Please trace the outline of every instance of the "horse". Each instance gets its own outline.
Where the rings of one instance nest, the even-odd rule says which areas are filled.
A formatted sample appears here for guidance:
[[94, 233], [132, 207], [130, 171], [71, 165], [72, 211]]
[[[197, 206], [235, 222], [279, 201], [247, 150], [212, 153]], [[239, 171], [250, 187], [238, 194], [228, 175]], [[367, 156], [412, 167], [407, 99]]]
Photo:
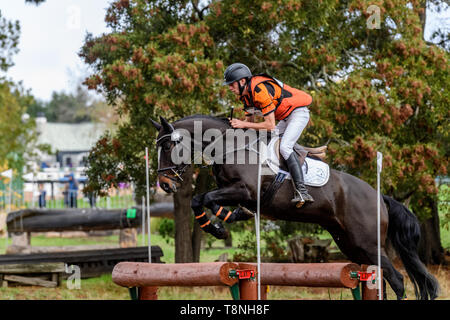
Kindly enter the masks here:
[[[351, 261], [358, 264], [377, 265], [377, 191], [364, 181], [350, 174], [330, 168], [328, 182], [322, 187], [307, 187], [315, 201], [304, 205], [299, 208], [291, 201], [294, 190], [292, 184], [284, 182], [274, 196], [272, 202], [260, 206], [260, 214], [269, 219], [313, 223], [318, 224], [329, 232], [342, 253]], [[434, 299], [438, 296], [439, 284], [420, 260], [417, 249], [420, 232], [419, 222], [416, 217], [406, 206], [386, 195], [382, 195], [383, 200], [380, 205], [381, 264], [384, 278], [395, 292], [397, 299], [405, 299], [406, 295], [403, 276], [393, 265], [386, 253], [386, 242], [388, 238], [399, 256], [414, 287], [416, 298], [424, 300]], [[221, 223], [213, 224], [204, 209], [206, 207], [220, 219], [228, 223], [251, 218], [257, 207], [257, 194], [258, 164], [250, 163], [238, 164], [234, 161], [222, 163], [210, 163], [218, 188], [193, 197], [191, 204], [195, 217], [202, 229], [219, 239], [228, 237], [228, 232]], [[179, 135], [181, 130], [191, 137], [195, 136], [195, 130], [201, 128], [201, 135], [210, 130], [216, 130], [224, 135], [232, 129], [228, 119], [204, 115], [192, 115], [170, 123], [164, 118], [160, 116], [160, 123], [151, 120], [155, 128], [159, 131], [156, 142], [158, 150], [158, 181], [163, 190], [168, 193], [175, 192], [183, 182], [183, 175], [187, 167], [192, 164], [188, 161], [182, 162], [173, 160], [174, 150], [185, 135]], [[261, 175], [261, 194], [268, 188], [274, 179], [274, 175]], [[197, 143], [197, 151], [204, 151], [210, 141], [198, 141], [194, 138], [189, 142], [193, 147]], [[253, 151], [246, 144], [247, 148], [241, 146], [233, 149], [230, 153], [244, 152], [247, 159]], [[224, 207], [238, 207], [231, 212]]]

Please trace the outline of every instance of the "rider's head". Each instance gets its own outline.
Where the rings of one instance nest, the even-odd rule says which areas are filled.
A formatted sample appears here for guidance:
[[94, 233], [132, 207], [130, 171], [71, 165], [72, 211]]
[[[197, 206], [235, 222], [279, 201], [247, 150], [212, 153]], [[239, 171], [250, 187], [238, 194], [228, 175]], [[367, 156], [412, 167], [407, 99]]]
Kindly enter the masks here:
[[228, 85], [233, 93], [237, 94], [242, 95], [245, 88], [245, 85], [252, 76], [250, 69], [245, 65], [241, 63], [234, 63], [227, 67], [224, 73], [224, 81], [223, 85]]

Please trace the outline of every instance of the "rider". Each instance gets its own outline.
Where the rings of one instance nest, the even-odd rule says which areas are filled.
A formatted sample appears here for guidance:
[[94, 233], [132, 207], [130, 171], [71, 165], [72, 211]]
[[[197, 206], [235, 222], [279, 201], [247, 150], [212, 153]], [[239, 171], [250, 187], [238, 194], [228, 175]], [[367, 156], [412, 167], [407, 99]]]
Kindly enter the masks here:
[[[244, 121], [236, 119], [231, 119], [230, 123], [233, 128], [247, 128], [259, 130], [264, 129], [269, 130], [278, 129], [279, 135], [283, 134], [280, 144], [280, 153], [286, 161], [295, 186], [295, 196], [292, 202], [300, 202], [301, 206], [304, 202], [315, 202], [309, 193], [304, 184], [303, 172], [299, 160], [294, 151], [293, 148], [310, 119], [308, 106], [312, 103], [312, 97], [308, 94], [300, 90], [293, 88], [270, 76], [265, 74], [253, 75], [248, 67], [241, 63], [235, 63], [227, 67], [224, 73], [224, 85], [228, 85], [230, 90], [243, 102], [246, 117]], [[250, 112], [260, 110], [265, 118], [263, 122], [255, 123], [253, 114]], [[275, 120], [280, 121], [275, 127]]]

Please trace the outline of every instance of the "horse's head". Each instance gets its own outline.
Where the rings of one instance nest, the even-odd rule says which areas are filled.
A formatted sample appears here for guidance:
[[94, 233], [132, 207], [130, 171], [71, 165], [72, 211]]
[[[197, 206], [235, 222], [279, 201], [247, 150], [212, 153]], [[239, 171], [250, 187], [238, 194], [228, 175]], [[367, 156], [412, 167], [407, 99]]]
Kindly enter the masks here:
[[162, 189], [168, 193], [176, 192], [183, 180], [182, 175], [189, 164], [183, 164], [185, 163], [178, 164], [174, 163], [174, 159], [172, 159], [174, 152], [172, 152], [176, 145], [181, 142], [182, 136], [175, 130], [174, 126], [167, 121], [167, 120], [160, 116], [161, 125], [153, 120], [151, 120], [154, 126], [159, 132], [156, 144], [158, 152], [158, 180]]

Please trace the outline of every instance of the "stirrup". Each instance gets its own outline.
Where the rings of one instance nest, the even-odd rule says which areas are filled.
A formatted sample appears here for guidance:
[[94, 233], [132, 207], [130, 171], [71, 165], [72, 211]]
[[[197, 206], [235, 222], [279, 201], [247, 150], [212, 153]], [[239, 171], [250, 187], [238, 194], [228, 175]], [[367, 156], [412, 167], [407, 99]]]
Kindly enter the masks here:
[[299, 208], [303, 206], [305, 202], [313, 203], [314, 201], [314, 200], [311, 195], [308, 194], [306, 190], [306, 194], [302, 194], [302, 192], [295, 189], [296, 194], [294, 198], [294, 199], [291, 200], [291, 202], [297, 202], [296, 207]]
[[305, 201], [305, 200], [302, 195], [298, 190], [295, 190], [295, 195], [291, 202], [296, 203], [296, 207], [299, 208], [300, 208], [304, 205]]

